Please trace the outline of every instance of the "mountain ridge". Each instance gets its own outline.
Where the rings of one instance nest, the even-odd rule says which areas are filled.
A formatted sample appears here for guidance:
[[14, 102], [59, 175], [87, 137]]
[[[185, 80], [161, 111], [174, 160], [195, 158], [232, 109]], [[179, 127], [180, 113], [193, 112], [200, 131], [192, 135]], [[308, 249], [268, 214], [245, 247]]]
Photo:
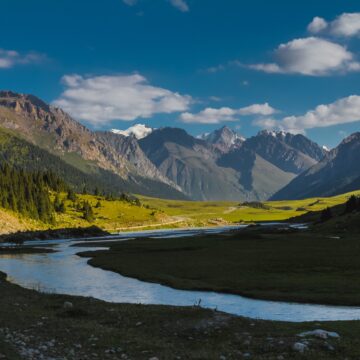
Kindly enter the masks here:
[[[89, 173], [98, 172], [97, 168], [112, 172], [130, 184], [132, 188], [137, 188], [141, 191], [141, 183], [150, 182], [155, 187], [163, 187], [166, 193], [171, 196], [169, 188], [173, 188], [174, 196], [181, 198], [181, 190], [169, 180], [163, 177], [148, 159], [144, 156], [135, 139], [117, 135], [112, 144], [106, 137], [111, 137], [110, 132], [106, 135], [91, 131], [81, 124], [74, 120], [67, 114], [59, 108], [48, 105], [41, 100], [31, 95], [18, 94], [4, 90], [0, 94], [0, 126], [14, 131], [27, 141], [42, 148], [47, 151], [62, 158], [67, 163]], [[134, 159], [129, 155], [128, 148], [133, 148], [137, 155], [136, 162], [130, 162]], [[125, 150], [123, 154], [119, 149]]]
[[358, 189], [360, 186], [360, 165], [359, 161], [360, 147], [360, 132], [356, 132], [343, 140], [337, 147], [328, 152], [321, 161], [301, 174], [271, 198], [275, 200], [280, 200], [288, 198], [300, 199], [315, 196], [330, 196]]
[[135, 125], [127, 130], [113, 131], [92, 131], [72, 118], [61, 109], [47, 104], [33, 95], [19, 94], [9, 91], [0, 91], [0, 126], [12, 131], [25, 140], [58, 157], [68, 164], [87, 174], [99, 174], [99, 169], [117, 175], [125, 185], [139, 193], [148, 194], [152, 192], [162, 196], [178, 198], [189, 198], [197, 200], [236, 200], [240, 201], [265, 200], [277, 193], [296, 178], [332, 154], [304, 136], [281, 132], [261, 131], [256, 135], [246, 139], [235, 131], [225, 126], [199, 138], [192, 136], [183, 129], [167, 127], [156, 129], [149, 128], [144, 125]]

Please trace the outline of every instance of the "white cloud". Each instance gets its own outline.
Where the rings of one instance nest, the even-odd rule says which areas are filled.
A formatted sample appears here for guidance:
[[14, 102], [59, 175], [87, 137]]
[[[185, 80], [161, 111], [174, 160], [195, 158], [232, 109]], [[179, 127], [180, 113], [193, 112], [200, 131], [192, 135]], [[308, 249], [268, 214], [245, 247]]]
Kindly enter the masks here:
[[275, 128], [295, 133], [303, 133], [308, 129], [325, 127], [360, 121], [360, 96], [353, 95], [348, 97], [340, 99], [330, 104], [317, 106], [314, 110], [309, 111], [305, 114], [301, 116], [292, 116], [286, 117], [281, 120], [267, 119], [254, 122], [255, 125], [270, 129], [275, 129]]
[[118, 134], [123, 135], [127, 137], [131, 135], [134, 135], [137, 139], [141, 139], [144, 138], [153, 132], [154, 129], [148, 127], [144, 124], [137, 124], [135, 125], [130, 127], [126, 130], [122, 130], [112, 129], [111, 132]]
[[[185, 12], [189, 11], [189, 7], [186, 1], [184, 0], [168, 0], [171, 5], [179, 10], [183, 12]], [[137, 4], [138, 2], [138, 0], [123, 0], [124, 3], [129, 6], [133, 6]]]
[[274, 129], [279, 127], [279, 123], [276, 119], [270, 118], [262, 118], [260, 119], [256, 119], [253, 123], [253, 125], [258, 126], [261, 128], [268, 129]]
[[250, 66], [248, 67], [254, 70], [262, 71], [268, 73], [285, 73], [285, 72], [278, 64], [274, 63], [260, 63], [256, 64], [248, 65]]
[[185, 123], [193, 123], [212, 124], [216, 124], [227, 121], [235, 121], [239, 116], [260, 115], [265, 115], [267, 116], [275, 113], [277, 111], [267, 103], [263, 104], [256, 104], [246, 107], [238, 109], [234, 109], [227, 107], [217, 108], [219, 109], [211, 108], [207, 108], [196, 114], [186, 112], [180, 115], [180, 119]]
[[359, 71], [360, 65], [354, 58], [354, 55], [343, 46], [333, 42], [315, 37], [307, 37], [293, 40], [285, 44], [281, 44], [274, 52], [275, 62], [264, 64], [253, 64], [248, 67], [269, 73], [282, 73], [299, 74], [311, 76], [321, 76], [328, 75], [335, 72], [340, 72]]
[[324, 19], [320, 17], [314, 17], [314, 18], [310, 24], [308, 26], [308, 28], [307, 28], [310, 33], [317, 34], [322, 31], [328, 27], [328, 24], [325, 19]]
[[188, 123], [216, 124], [225, 121], [234, 121], [237, 114], [236, 110], [227, 107], [223, 107], [218, 109], [212, 108], [207, 108], [196, 114], [190, 113], [188, 112], [181, 114], [180, 118], [183, 122]]
[[250, 115], [259, 115], [268, 116], [278, 112], [267, 103], [263, 103], [265, 104], [255, 104], [245, 107], [242, 108], [238, 110], [239, 115], [245, 115], [243, 116]]
[[0, 49], [0, 69], [6, 69], [11, 68], [17, 65], [21, 65], [41, 62], [46, 58], [45, 55], [39, 54], [35, 52], [31, 52], [24, 54], [20, 54], [19, 52], [12, 50], [8, 50]]
[[180, 11], [185, 12], [189, 11], [189, 7], [187, 3], [183, 0], [170, 0], [170, 3], [175, 7], [180, 10]]
[[326, 31], [328, 34], [340, 37], [349, 37], [356, 36], [360, 35], [360, 13], [344, 13], [339, 15], [334, 21], [328, 22], [324, 19], [320, 17], [315, 17], [308, 27], [308, 31], [315, 34]]
[[331, 33], [337, 36], [351, 37], [352, 36], [360, 35], [360, 13], [344, 13], [335, 19], [330, 25]]
[[156, 114], [164, 113], [167, 114], [186, 111], [192, 102], [192, 98], [188, 95], [184, 95], [162, 88], [153, 86], [149, 84], [146, 78], [138, 74], [127, 75], [84, 77], [76, 75], [65, 75], [62, 80], [66, 89], [57, 100], [54, 101], [54, 104], [69, 113], [77, 119], [87, 121], [95, 125], [100, 125], [115, 120], [131, 121], [140, 118], [148, 118]]

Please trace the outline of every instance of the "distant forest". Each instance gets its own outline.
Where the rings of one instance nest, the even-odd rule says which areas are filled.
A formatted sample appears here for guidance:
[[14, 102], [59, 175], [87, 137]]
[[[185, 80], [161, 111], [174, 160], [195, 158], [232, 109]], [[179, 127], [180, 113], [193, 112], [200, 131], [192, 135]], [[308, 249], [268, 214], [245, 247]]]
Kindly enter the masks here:
[[0, 204], [3, 208], [18, 212], [28, 217], [48, 223], [54, 222], [54, 208], [49, 195], [49, 191], [65, 191], [69, 188], [58, 176], [51, 172], [28, 172], [10, 167], [7, 163], [0, 165]]

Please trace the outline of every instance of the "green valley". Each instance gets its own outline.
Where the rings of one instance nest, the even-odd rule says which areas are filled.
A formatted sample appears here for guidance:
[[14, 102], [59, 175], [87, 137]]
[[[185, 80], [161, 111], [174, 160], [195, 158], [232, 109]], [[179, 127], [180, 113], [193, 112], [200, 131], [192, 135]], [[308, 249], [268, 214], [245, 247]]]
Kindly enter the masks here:
[[[60, 201], [64, 203], [64, 212], [54, 212], [54, 223], [47, 223], [4, 209], [0, 210], [0, 224], [4, 224], [0, 229], [0, 233], [4, 234], [19, 231], [47, 229], [85, 228], [94, 225], [108, 232], [130, 231], [167, 228], [220, 226], [245, 223], [287, 221], [295, 217], [303, 215], [309, 212], [319, 212], [326, 208], [344, 203], [352, 195], [360, 195], [359, 191], [328, 198], [313, 198], [304, 200], [256, 202], [249, 203], [227, 202], [203, 202], [168, 200], [138, 196], [139, 202], [135, 203], [127, 200], [113, 199], [104, 196], [87, 194], [76, 194], [76, 201], [69, 200], [65, 192], [59, 194]], [[94, 218], [90, 221], [84, 219], [82, 207], [83, 202], [88, 202], [93, 210]], [[51, 196], [52, 202], [56, 201], [54, 191]]]

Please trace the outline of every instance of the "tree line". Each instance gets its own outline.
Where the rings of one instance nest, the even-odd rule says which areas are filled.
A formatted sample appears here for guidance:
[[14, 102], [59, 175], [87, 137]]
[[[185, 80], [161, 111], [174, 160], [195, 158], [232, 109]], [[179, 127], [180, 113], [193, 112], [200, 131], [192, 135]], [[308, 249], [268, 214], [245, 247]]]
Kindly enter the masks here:
[[30, 218], [42, 221], [46, 223], [52, 223], [54, 220], [54, 208], [50, 198], [49, 191], [66, 191], [68, 187], [63, 180], [53, 173], [48, 171], [44, 172], [39, 171], [33, 172], [27, 172], [21, 169], [14, 168], [6, 164], [0, 164], [0, 204], [3, 208], [11, 210], [19, 213]]
[[[61, 200], [59, 194], [63, 192], [67, 193], [67, 199], [74, 202], [77, 201], [77, 196], [72, 186], [69, 186], [62, 178], [52, 171], [28, 170], [11, 165], [6, 162], [0, 162], [0, 207], [17, 212], [27, 217], [47, 223], [54, 223], [55, 219], [54, 212], [63, 213], [67, 212], [64, 199]], [[94, 194], [99, 197], [101, 196], [108, 201], [114, 201], [118, 200], [123, 201], [139, 206], [141, 205], [140, 201], [135, 197], [124, 193], [116, 194], [109, 192], [107, 193], [96, 186], [93, 190], [89, 190], [87, 186], [83, 186], [82, 194]], [[85, 201], [77, 205], [77, 210], [83, 212], [83, 218], [90, 222], [94, 222], [95, 218], [91, 204], [87, 201]], [[55, 197], [54, 201], [51, 200], [51, 193], [55, 193]], [[101, 207], [100, 202], [94, 207]]]

